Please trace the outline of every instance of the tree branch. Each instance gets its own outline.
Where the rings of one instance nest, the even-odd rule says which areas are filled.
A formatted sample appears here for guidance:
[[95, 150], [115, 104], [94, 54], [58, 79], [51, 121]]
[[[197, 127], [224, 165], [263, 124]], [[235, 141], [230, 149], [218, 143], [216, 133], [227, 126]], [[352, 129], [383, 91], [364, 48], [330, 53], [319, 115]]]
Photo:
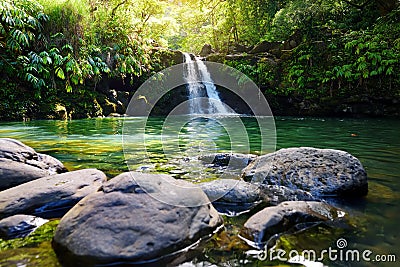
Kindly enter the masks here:
[[123, 5], [127, 3], [128, 0], [125, 0], [121, 2], [116, 5], [112, 10], [111, 14], [111, 18], [114, 18], [115, 16], [115, 14], [118, 8]]

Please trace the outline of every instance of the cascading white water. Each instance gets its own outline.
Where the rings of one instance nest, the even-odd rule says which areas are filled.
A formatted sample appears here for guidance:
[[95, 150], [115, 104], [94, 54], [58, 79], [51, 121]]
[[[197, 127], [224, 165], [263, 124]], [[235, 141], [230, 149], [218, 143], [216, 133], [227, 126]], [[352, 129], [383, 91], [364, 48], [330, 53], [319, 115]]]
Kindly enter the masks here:
[[[213, 81], [205, 63], [198, 58], [192, 59], [189, 53], [184, 53], [185, 61], [186, 64], [185, 77], [189, 94], [190, 108], [190, 114], [228, 114], [232, 113], [224, 106], [220, 98], [216, 87]], [[205, 106], [204, 101], [200, 101], [205, 97], [209, 98]]]
[[195, 63], [191, 58], [191, 57], [188, 53], [184, 53], [185, 61], [185, 63], [187, 63], [185, 70], [185, 76], [184, 76], [187, 83], [187, 86], [189, 94], [190, 113], [193, 114], [199, 114], [204, 113], [201, 103], [201, 101], [196, 101], [196, 97], [197, 98], [203, 97], [201, 89], [203, 85], [199, 83], [198, 76], [196, 69]]
[[225, 106], [223, 104], [219, 96], [219, 94], [207, 68], [203, 61], [199, 60], [201, 59], [196, 58], [196, 62], [198, 66], [199, 71], [201, 75], [201, 80], [204, 85], [206, 89], [207, 96], [212, 100], [210, 101], [209, 102], [208, 113], [212, 114], [216, 113], [220, 113], [225, 114], [229, 113]]

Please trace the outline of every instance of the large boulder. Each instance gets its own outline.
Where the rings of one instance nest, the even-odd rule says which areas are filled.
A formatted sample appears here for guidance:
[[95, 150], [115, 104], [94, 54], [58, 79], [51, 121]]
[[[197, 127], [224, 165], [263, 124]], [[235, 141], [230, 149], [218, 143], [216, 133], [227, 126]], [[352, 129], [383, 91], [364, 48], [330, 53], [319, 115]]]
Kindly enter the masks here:
[[276, 152], [259, 157], [243, 170], [242, 177], [247, 181], [256, 182], [271, 185], [285, 186], [291, 189], [300, 189], [311, 193], [314, 197], [335, 196], [346, 196], [353, 197], [366, 195], [368, 191], [367, 175], [361, 163], [357, 158], [346, 152], [338, 150], [328, 149], [319, 149], [307, 147], [295, 148], [282, 149]]
[[39, 227], [48, 222], [48, 220], [39, 217], [28, 215], [24, 215], [20, 214], [18, 215], [14, 215], [0, 220], [0, 238], [5, 239], [23, 238], [28, 235], [34, 231]]
[[316, 225], [316, 223], [337, 220], [344, 217], [346, 213], [343, 211], [322, 202], [309, 201], [289, 201], [281, 203], [277, 206], [268, 207], [260, 211], [249, 218], [244, 225], [242, 236], [253, 242], [255, 246], [262, 247], [263, 244], [269, 240], [272, 236], [281, 234], [291, 230], [299, 231]]
[[120, 262], [135, 263], [153, 261], [170, 255], [190, 246], [203, 237], [211, 234], [222, 224], [222, 220], [201, 189], [188, 182], [177, 180], [167, 175], [129, 172], [122, 174], [112, 179], [103, 186], [101, 190], [83, 199], [63, 217], [58, 226], [53, 241], [53, 246], [56, 252], [64, 266], [89, 266], [99, 264], [110, 264]]
[[19, 214], [37, 215], [44, 218], [53, 218], [60, 217], [80, 200], [87, 195], [96, 191], [106, 181], [106, 177], [104, 173], [95, 169], [85, 169], [66, 173], [54, 175], [37, 179], [0, 192], [0, 218], [4, 218], [12, 215]]
[[0, 138], [0, 190], [4, 190], [35, 179], [42, 177], [64, 172], [67, 170], [59, 160], [47, 155], [38, 153], [32, 148], [15, 139], [5, 138]]

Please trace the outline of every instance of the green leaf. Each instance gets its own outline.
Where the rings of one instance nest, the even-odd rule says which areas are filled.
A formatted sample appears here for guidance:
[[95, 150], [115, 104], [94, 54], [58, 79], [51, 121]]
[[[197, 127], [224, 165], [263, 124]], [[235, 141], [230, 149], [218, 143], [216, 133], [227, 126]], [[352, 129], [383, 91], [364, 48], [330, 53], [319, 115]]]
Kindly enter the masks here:
[[50, 36], [52, 39], [59, 38], [63, 38], [64, 36], [64, 34], [59, 32]]
[[76, 75], [72, 75], [74, 76], [71, 76], [71, 80], [74, 85], [78, 85], [79, 81], [79, 79]]
[[62, 49], [64, 51], [68, 51], [72, 53], [73, 51], [73, 47], [69, 44], [67, 44], [63, 46]]
[[43, 64], [48, 65], [48, 64], [52, 64], [52, 59], [48, 56], [42, 58], [43, 62]]
[[388, 67], [388, 69], [386, 71], [386, 75], [391, 75], [393, 72], [393, 67]]
[[58, 77], [63, 80], [65, 79], [65, 75], [64, 72], [61, 67], [57, 67], [59, 68], [56, 68], [55, 72], [57, 76]]

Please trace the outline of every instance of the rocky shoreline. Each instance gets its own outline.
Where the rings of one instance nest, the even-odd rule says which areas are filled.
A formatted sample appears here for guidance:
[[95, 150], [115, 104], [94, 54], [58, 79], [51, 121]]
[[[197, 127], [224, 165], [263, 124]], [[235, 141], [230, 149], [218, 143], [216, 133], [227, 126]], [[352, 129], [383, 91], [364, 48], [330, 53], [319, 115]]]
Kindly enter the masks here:
[[50, 220], [61, 218], [52, 237], [52, 246], [62, 266], [92, 266], [102, 264], [145, 264], [168, 260], [179, 264], [179, 256], [200, 243], [205, 243], [221, 229], [228, 231], [227, 218], [246, 213], [252, 214], [235, 235], [255, 249], [261, 249], [281, 236], [326, 225], [333, 228], [346, 226], [351, 216], [345, 211], [331, 205], [327, 198], [361, 198], [368, 193], [367, 173], [358, 159], [344, 151], [303, 147], [284, 149], [262, 156], [236, 154], [220, 154], [204, 156], [198, 159], [211, 168], [232, 168], [240, 170], [237, 179], [216, 179], [209, 182], [194, 184], [181, 179], [176, 179], [169, 175], [134, 172], [123, 173], [111, 179], [99, 170], [89, 169], [68, 172], [61, 162], [49, 156], [40, 154], [17, 140], [4, 138], [0, 140], [0, 181], [2, 186], [0, 193], [0, 239], [5, 240], [28, 237]]

